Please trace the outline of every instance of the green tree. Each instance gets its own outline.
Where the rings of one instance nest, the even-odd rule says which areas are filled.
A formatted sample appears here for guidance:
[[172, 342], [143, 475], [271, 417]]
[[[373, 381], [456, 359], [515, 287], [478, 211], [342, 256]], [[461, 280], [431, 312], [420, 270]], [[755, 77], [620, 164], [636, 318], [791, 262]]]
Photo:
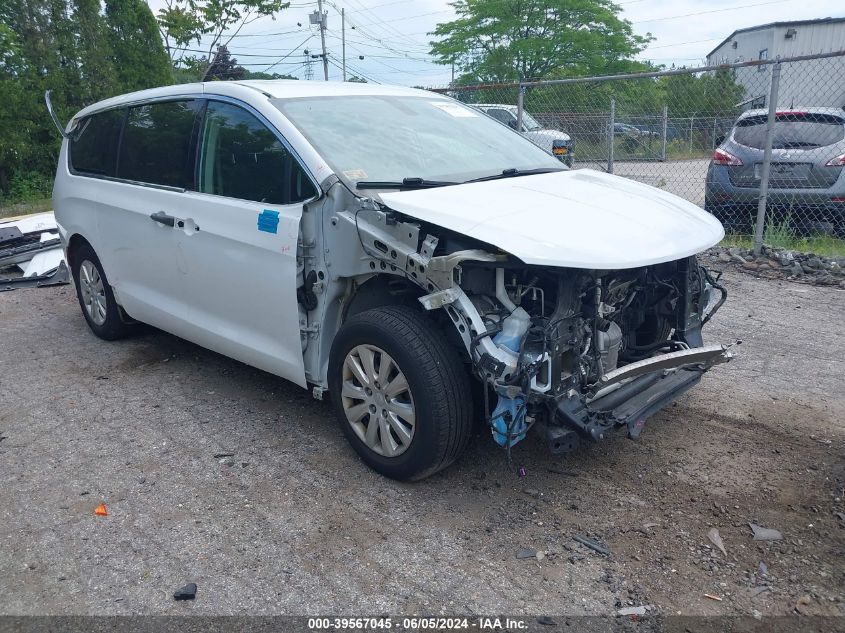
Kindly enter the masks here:
[[453, 64], [475, 82], [502, 82], [545, 78], [555, 72], [583, 75], [612, 73], [621, 60], [627, 60], [642, 50], [652, 37], [634, 35], [630, 22], [619, 17], [620, 7], [608, 0], [457, 0], [451, 4], [457, 14], [457, 19], [437, 26], [433, 34], [438, 40], [431, 42], [431, 51], [441, 64]]
[[162, 43], [155, 18], [148, 5], [142, 0], [105, 0], [105, 17], [114, 68], [121, 93], [170, 84], [173, 80], [170, 61]]
[[206, 70], [203, 77], [203, 81], [215, 81], [240, 80], [245, 78], [247, 72], [245, 68], [237, 65], [237, 60], [231, 57], [227, 47], [224, 45], [219, 45], [214, 58]]
[[[159, 12], [157, 16], [160, 31], [168, 54], [175, 65], [180, 65], [190, 52], [202, 52], [207, 63], [211, 63], [215, 49], [220, 45], [228, 46], [243, 27], [263, 17], [270, 16], [289, 6], [289, 2], [282, 0], [165, 0], [165, 6]], [[190, 51], [192, 43], [198, 47], [205, 37], [207, 44], [202, 51]]]
[[111, 59], [110, 39], [105, 21], [101, 12], [102, 6], [100, 0], [75, 0], [70, 23], [75, 41], [73, 53], [78, 71], [79, 85], [75, 96], [85, 103], [94, 102], [115, 94], [117, 86], [115, 69]]
[[281, 79], [288, 80], [298, 80], [298, 77], [287, 74], [269, 73], [258, 71], [251, 71], [247, 70], [243, 78], [253, 80], [277, 80]]

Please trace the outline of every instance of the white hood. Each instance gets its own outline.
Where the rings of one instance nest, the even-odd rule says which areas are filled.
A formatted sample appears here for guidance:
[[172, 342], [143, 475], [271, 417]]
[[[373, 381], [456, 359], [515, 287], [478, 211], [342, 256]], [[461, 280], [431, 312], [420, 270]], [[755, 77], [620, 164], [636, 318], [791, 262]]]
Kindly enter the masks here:
[[714, 217], [697, 206], [677, 196], [635, 181], [587, 169], [581, 169], [422, 190], [382, 193], [380, 197], [389, 207], [404, 214], [489, 243], [529, 264], [591, 269], [624, 269], [671, 261], [698, 253], [718, 243], [725, 235], [722, 226]]

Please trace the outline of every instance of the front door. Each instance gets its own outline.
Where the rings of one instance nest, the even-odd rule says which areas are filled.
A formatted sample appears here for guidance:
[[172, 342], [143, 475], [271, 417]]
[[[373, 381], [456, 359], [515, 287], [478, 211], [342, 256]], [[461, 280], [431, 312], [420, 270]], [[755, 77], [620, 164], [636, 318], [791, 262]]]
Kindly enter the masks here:
[[297, 243], [304, 202], [315, 197], [317, 191], [282, 139], [257, 113], [234, 103], [209, 100], [202, 125], [196, 169], [196, 193], [189, 194], [179, 220], [177, 258], [184, 263], [186, 297], [192, 330], [189, 338], [202, 345], [305, 386], [297, 300]]

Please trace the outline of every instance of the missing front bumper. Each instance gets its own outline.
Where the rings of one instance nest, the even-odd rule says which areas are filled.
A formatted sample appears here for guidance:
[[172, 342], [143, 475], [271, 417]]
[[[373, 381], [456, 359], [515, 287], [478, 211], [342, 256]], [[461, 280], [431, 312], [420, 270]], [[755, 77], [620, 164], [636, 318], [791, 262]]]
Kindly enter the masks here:
[[559, 423], [577, 431], [593, 440], [604, 439], [606, 432], [616, 426], [627, 426], [629, 438], [637, 438], [648, 418], [677, 399], [697, 383], [710, 367], [730, 360], [732, 355], [727, 347], [719, 345], [697, 348], [664, 354], [624, 366], [605, 375], [588, 398], [573, 396], [559, 403], [556, 416]]

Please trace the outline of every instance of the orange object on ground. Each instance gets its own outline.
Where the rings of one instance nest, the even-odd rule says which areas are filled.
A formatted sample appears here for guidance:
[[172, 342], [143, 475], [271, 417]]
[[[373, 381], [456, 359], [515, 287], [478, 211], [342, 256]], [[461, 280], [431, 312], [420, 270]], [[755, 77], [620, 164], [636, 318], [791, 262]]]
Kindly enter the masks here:
[[106, 507], [104, 503], [102, 503], [95, 509], [94, 513], [99, 516], [108, 516], [108, 511], [107, 513]]

